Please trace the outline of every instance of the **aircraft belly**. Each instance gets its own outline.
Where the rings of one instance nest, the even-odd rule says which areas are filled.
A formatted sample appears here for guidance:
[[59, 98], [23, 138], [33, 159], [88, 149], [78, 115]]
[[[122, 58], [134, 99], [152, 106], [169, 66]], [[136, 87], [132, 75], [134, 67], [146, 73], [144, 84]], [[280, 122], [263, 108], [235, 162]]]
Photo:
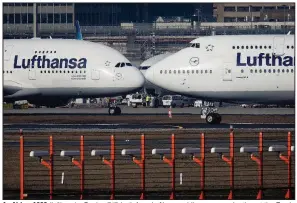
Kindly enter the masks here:
[[250, 101], [260, 102], [263, 101], [293, 101], [295, 98], [294, 91], [203, 91], [199, 92], [189, 92], [189, 95], [190, 94], [197, 97], [213, 99], [214, 100], [227, 100]]

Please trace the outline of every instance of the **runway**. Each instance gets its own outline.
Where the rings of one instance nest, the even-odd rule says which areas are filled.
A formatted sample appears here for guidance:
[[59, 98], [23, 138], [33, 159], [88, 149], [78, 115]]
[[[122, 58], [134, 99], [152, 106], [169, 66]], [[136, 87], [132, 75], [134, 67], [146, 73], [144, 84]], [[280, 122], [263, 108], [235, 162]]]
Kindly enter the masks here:
[[232, 125], [234, 129], [258, 129], [256, 130], [267, 129], [265, 130], [274, 129], [293, 130], [296, 124], [280, 123], [267, 123], [263, 124], [253, 123], [225, 123], [214, 125], [203, 123], [183, 123], [179, 125], [173, 123], [159, 124], [155, 123], [149, 124], [116, 123], [112, 124], [49, 124], [41, 123], [43, 124], [35, 123], [17, 123], [15, 124], [4, 124], [3, 127], [4, 132], [15, 132], [21, 129], [27, 132], [82, 132], [89, 132], [98, 131], [96, 132], [105, 131], [126, 131], [141, 130], [145, 131], [166, 130], [186, 129], [195, 130], [225, 130], [230, 128], [230, 125]]

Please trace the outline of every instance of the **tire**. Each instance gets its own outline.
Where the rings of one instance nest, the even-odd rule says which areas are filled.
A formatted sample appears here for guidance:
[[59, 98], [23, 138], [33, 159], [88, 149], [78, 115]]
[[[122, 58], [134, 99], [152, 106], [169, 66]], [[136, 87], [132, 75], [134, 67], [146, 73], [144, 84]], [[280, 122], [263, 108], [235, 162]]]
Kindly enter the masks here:
[[132, 107], [135, 108], [137, 108], [137, 104], [136, 103], [132, 103]]
[[209, 124], [214, 124], [217, 119], [215, 118], [217, 118], [215, 114], [213, 113], [211, 113], [207, 115], [206, 118], [206, 122]]
[[215, 116], [216, 114], [216, 120], [215, 118], [216, 122], [214, 123], [219, 124], [220, 124], [222, 119], [221, 115], [220, 115], [216, 113]]
[[121, 115], [121, 108], [120, 107], [116, 107], [115, 110], [115, 115]]
[[110, 107], [108, 111], [109, 115], [116, 115], [116, 109], [112, 107]]

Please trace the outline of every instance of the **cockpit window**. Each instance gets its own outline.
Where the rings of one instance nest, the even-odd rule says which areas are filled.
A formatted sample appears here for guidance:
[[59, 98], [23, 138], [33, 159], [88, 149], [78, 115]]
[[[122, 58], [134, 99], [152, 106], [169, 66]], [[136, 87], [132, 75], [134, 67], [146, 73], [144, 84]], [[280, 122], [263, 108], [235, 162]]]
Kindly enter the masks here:
[[139, 69], [142, 70], [146, 70], [151, 66], [140, 66]]
[[196, 48], [200, 48], [200, 43], [191, 43], [191, 46], [190, 47]]
[[130, 63], [120, 62], [118, 63], [117, 63], [115, 67], [119, 67], [132, 66], [132, 64]]

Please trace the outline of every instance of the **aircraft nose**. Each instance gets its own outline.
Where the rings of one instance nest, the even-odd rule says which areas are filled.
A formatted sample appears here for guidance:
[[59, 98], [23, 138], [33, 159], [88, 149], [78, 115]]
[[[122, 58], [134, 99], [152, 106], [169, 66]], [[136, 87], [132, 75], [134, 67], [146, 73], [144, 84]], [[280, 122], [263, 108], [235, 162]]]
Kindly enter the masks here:
[[147, 80], [152, 83], [154, 83], [154, 69], [155, 68], [151, 67], [150, 68], [146, 70], [145, 75], [146, 80]]
[[136, 88], [140, 88], [143, 87], [144, 83], [145, 83], [145, 79], [142, 73], [135, 67], [134, 68], [134, 74], [135, 76], [133, 81], [134, 85]]

